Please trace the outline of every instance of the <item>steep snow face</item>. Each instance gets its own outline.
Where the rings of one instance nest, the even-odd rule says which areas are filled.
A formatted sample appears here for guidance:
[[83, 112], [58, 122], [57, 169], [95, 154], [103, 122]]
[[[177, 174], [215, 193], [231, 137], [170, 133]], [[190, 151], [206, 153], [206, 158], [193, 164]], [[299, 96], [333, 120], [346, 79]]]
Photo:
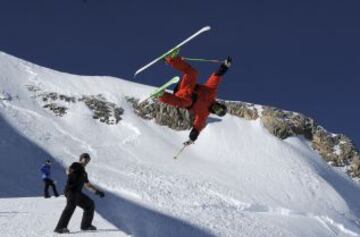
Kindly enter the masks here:
[[[87, 169], [91, 181], [106, 191], [106, 197], [102, 199], [92, 196], [96, 202], [95, 225], [104, 230], [119, 230], [83, 234], [101, 236], [191, 236], [359, 236], [360, 230], [359, 186], [344, 175], [331, 168], [314, 152], [302, 137], [294, 137], [282, 141], [267, 132], [259, 120], [249, 121], [228, 115], [221, 119], [213, 117], [194, 146], [187, 147], [176, 161], [173, 157], [187, 138], [188, 131], [175, 131], [140, 118], [132, 112], [132, 108], [125, 96], [144, 98], [155, 88], [116, 78], [79, 76], [63, 73], [37, 66], [0, 52], [0, 159], [0, 208], [0, 224], [3, 236], [53, 236], [52, 232], [65, 204], [65, 198], [45, 200], [41, 198], [42, 186], [39, 170], [42, 160], [53, 159], [53, 178], [58, 181], [59, 190], [63, 189], [66, 178], [64, 169], [76, 159], [81, 152], [89, 152], [93, 158]], [[108, 125], [95, 120], [91, 111], [79, 98], [99, 94], [105, 99], [125, 109], [118, 124]], [[46, 92], [53, 92], [75, 98], [75, 102], [61, 101], [61, 105], [69, 109], [61, 118], [43, 107], [44, 103], [39, 96]], [[79, 214], [71, 220], [70, 230], [78, 232]], [[30, 217], [36, 225], [21, 225]]]

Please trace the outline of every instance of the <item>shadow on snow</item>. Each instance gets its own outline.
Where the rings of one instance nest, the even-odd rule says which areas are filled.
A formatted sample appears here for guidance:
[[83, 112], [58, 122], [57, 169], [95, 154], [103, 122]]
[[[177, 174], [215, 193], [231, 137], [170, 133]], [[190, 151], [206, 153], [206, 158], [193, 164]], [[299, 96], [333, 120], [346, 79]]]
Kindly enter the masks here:
[[[0, 152], [1, 156], [0, 163], [0, 198], [33, 197], [39, 197], [43, 196], [43, 183], [41, 179], [40, 168], [43, 162], [48, 159], [52, 161], [52, 178], [57, 181], [57, 186], [59, 193], [62, 193], [66, 181], [65, 168], [58, 162], [51, 155], [16, 131], [10, 124], [0, 116]], [[191, 224], [179, 219], [167, 215], [140, 205], [108, 192], [107, 191], [105, 199], [100, 199], [90, 194], [92, 199], [96, 202], [96, 212], [119, 229], [124, 232], [133, 236], [145, 237], [148, 236], [167, 237], [188, 236], [211, 237], [214, 235]], [[117, 230], [103, 230], [99, 229], [103, 232]], [[53, 229], [53, 225], [48, 228]], [[61, 212], [58, 213], [60, 218]], [[91, 180], [91, 172], [89, 176]]]

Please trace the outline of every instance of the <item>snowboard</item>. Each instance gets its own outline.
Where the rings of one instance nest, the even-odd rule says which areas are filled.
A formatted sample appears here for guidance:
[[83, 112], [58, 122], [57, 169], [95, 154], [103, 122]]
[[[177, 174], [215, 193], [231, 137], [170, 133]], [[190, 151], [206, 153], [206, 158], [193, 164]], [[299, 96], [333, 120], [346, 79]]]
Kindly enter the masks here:
[[210, 30], [212, 28], [209, 26], [205, 26], [198, 31], [193, 34], [183, 41], [160, 56], [144, 66], [137, 70], [134, 75], [134, 78], [140, 73], [151, 66], [167, 56], [168, 54], [184, 45], [190, 41], [195, 38], [199, 35], [205, 32]]

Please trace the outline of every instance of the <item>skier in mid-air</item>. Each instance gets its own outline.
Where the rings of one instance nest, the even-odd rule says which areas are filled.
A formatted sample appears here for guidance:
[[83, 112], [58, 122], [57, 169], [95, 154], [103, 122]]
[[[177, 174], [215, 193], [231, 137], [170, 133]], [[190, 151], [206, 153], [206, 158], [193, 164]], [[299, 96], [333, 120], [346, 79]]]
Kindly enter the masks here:
[[179, 49], [176, 49], [167, 56], [165, 57], [165, 61], [174, 68], [183, 73], [182, 78], [175, 88], [173, 94], [167, 93], [165, 91], [159, 95], [159, 100], [164, 103], [181, 108], [185, 108], [194, 114], [193, 127], [189, 135], [189, 140], [184, 143], [184, 145], [191, 145], [198, 137], [200, 132], [206, 125], [206, 120], [210, 113], [213, 113], [222, 117], [227, 113], [227, 106], [216, 101], [217, 89], [222, 79], [222, 77], [229, 68], [231, 64], [232, 59], [229, 57], [223, 62], [218, 70], [212, 74], [209, 78], [203, 85], [197, 84], [197, 71], [182, 58], [178, 56]]
[[92, 222], [95, 208], [94, 201], [81, 191], [84, 186], [91, 191], [102, 198], [104, 197], [104, 193], [96, 188], [89, 182], [87, 174], [85, 170], [86, 165], [90, 162], [91, 159], [89, 153], [84, 153], [80, 155], [79, 162], [75, 162], [69, 167], [67, 183], [65, 189], [65, 195], [67, 199], [67, 203], [65, 208], [54, 231], [58, 233], [68, 233], [69, 231], [67, 227], [71, 217], [75, 210], [76, 206], [80, 206], [84, 211], [82, 220], [81, 225], [81, 230], [96, 230], [96, 227], [92, 225]]
[[42, 178], [44, 183], [44, 197], [46, 198], [50, 198], [49, 189], [50, 185], [51, 186], [55, 197], [58, 197], [59, 195], [57, 191], [55, 183], [51, 178], [51, 162], [50, 160], [46, 160], [44, 164], [42, 166], [40, 170], [42, 174]]

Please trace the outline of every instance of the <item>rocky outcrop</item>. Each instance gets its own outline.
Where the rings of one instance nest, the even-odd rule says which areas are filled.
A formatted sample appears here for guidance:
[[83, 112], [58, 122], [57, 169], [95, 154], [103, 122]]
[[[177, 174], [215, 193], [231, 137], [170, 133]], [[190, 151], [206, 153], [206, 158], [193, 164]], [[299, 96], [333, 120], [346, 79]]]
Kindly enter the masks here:
[[61, 117], [65, 115], [67, 110], [68, 110], [68, 108], [55, 103], [50, 103], [43, 106], [43, 107], [48, 109], [54, 113], [55, 115]]
[[69, 108], [64, 105], [60, 104], [62, 102], [61, 101], [69, 103], [74, 103], [76, 102], [76, 98], [53, 92], [42, 92], [41, 89], [35, 86], [29, 85], [31, 86], [27, 86], [28, 90], [32, 92], [34, 92], [34, 94], [33, 98], [39, 99], [43, 105], [43, 108], [49, 109], [51, 111], [57, 116], [62, 117], [65, 115], [68, 109]]
[[360, 178], [360, 157], [358, 154], [353, 160], [351, 163], [350, 167], [347, 172], [349, 175], [358, 179]]
[[228, 110], [228, 113], [248, 120], [256, 120], [259, 116], [258, 110], [257, 109], [254, 104], [247, 103], [241, 102], [236, 102], [224, 101], [220, 101], [223, 103], [227, 106]]
[[282, 110], [272, 107], [264, 107], [261, 116], [261, 121], [266, 129], [270, 130], [268, 131], [281, 139], [285, 139], [288, 137], [296, 135], [304, 135], [307, 139], [311, 140], [313, 132], [316, 126], [313, 119], [307, 117], [301, 114]]
[[84, 96], [80, 99], [78, 100], [84, 102], [87, 106], [93, 113], [93, 118], [99, 120], [99, 121], [110, 125], [111, 124], [116, 124], [122, 119], [121, 116], [124, 112], [124, 109], [120, 107], [117, 107], [116, 104], [106, 101], [106, 99], [101, 95], [98, 95], [94, 96]]
[[54, 92], [45, 92], [40, 88], [33, 85], [26, 85], [27, 89], [35, 95], [31, 96], [36, 99], [41, 103], [43, 107], [53, 112], [57, 116], [61, 117], [65, 116], [69, 108], [70, 104], [74, 103], [83, 102], [93, 113], [93, 118], [109, 125], [116, 124], [122, 119], [121, 116], [124, 112], [123, 108], [119, 107], [114, 103], [108, 101], [101, 95], [85, 95], [78, 99], [76, 96], [69, 96], [61, 94]]
[[188, 111], [184, 109], [179, 109], [172, 106], [167, 105], [156, 100], [154, 101], [146, 101], [139, 103], [138, 99], [127, 97], [127, 101], [131, 103], [134, 109], [134, 112], [141, 117], [148, 120], [154, 119], [157, 124], [168, 127], [175, 130], [186, 130], [191, 128], [193, 119], [192, 115]]
[[319, 125], [314, 133], [312, 143], [312, 147], [319, 152], [319, 153], [323, 158], [331, 163], [336, 166], [346, 166], [351, 164], [352, 160], [356, 154], [355, 146], [354, 146], [349, 138], [344, 135], [331, 134], [321, 127]]
[[75, 103], [76, 102], [76, 98], [74, 97], [64, 95], [53, 92], [49, 92], [51, 93], [42, 93], [37, 96], [41, 97], [42, 101], [45, 102], [60, 100], [62, 101]]

